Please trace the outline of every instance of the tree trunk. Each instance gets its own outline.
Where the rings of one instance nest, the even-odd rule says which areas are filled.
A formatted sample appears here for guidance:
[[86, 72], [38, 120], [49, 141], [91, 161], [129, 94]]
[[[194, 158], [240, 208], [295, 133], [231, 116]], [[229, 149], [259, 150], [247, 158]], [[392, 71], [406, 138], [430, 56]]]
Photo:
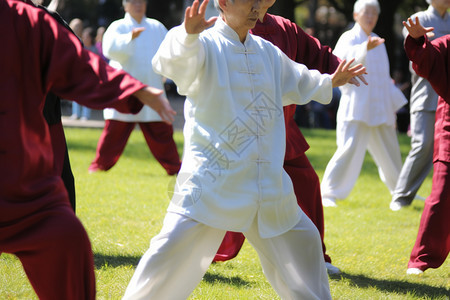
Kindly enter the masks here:
[[295, 22], [295, 13], [294, 15], [295, 7], [295, 1], [293, 0], [282, 0], [275, 2], [275, 4], [269, 9], [269, 13], [282, 16], [294, 22]]
[[385, 39], [385, 43], [390, 63], [391, 71], [391, 75], [393, 70], [396, 66], [396, 58], [395, 56], [396, 48], [399, 47], [399, 41], [398, 37], [394, 31], [394, 25], [395, 13], [401, 1], [384, 0], [380, 0], [381, 12], [378, 20], [377, 25], [374, 30], [379, 36]]

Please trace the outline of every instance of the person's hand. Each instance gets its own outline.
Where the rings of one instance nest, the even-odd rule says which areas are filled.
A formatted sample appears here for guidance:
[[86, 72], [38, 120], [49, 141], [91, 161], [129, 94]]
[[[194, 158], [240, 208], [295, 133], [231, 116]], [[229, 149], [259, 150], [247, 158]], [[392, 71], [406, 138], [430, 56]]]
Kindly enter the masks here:
[[377, 47], [385, 42], [385, 39], [379, 37], [369, 36], [367, 44], [367, 50], [370, 50]]
[[158, 113], [164, 122], [168, 124], [172, 124], [174, 120], [176, 113], [172, 108], [168, 100], [164, 95], [163, 90], [147, 86], [147, 87], [137, 91], [133, 94], [135, 96], [145, 105], [149, 106]]
[[209, 0], [204, 0], [200, 6], [199, 4], [199, 0], [195, 0], [191, 6], [186, 8], [185, 15], [184, 25], [187, 33], [190, 34], [196, 34], [200, 33], [215, 23], [218, 17], [213, 17], [206, 21], [205, 16], [206, 9], [209, 2]]
[[360, 81], [366, 85], [368, 85], [368, 84], [364, 76], [365, 75], [358, 75], [354, 77], [349, 80], [348, 83], [352, 84], [359, 87], [360, 85]]
[[[348, 62], [345, 61], [347, 60], [342, 60], [339, 65], [336, 71], [332, 75], [332, 86], [335, 87], [341, 86], [347, 83], [352, 79], [357, 76], [361, 76], [366, 73], [366, 68], [361, 64], [356, 65], [350, 68], [351, 64], [354, 62], [354, 58]], [[363, 82], [367, 85], [367, 83], [364, 78]], [[358, 85], [359, 87], [359, 82]]]
[[409, 34], [412, 38], [417, 39], [425, 35], [429, 36], [430, 37], [434, 36], [434, 33], [431, 32], [435, 29], [433, 27], [429, 27], [425, 28], [421, 25], [419, 20], [416, 16], [415, 22], [410, 18], [408, 18], [407, 22], [403, 21], [403, 24], [408, 31]]
[[132, 40], [133, 40], [140, 36], [140, 34], [146, 29], [143, 27], [138, 27], [140, 28], [136, 28], [132, 29]]

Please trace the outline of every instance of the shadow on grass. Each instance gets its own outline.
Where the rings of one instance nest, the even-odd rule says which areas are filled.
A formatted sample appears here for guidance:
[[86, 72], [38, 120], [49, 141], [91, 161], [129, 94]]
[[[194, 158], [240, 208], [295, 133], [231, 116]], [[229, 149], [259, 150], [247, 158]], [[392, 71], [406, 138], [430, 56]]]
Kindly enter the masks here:
[[251, 286], [251, 282], [244, 280], [238, 276], [228, 277], [223, 276], [219, 274], [215, 274], [208, 272], [203, 276], [203, 281], [204, 281], [210, 284], [219, 283], [227, 284], [230, 285], [238, 287], [247, 287]]
[[[123, 266], [131, 266], [136, 267], [141, 257], [135, 256], [111, 255], [107, 255], [100, 253], [94, 253], [94, 264], [96, 269], [100, 269], [106, 266], [113, 268]], [[238, 276], [229, 277], [223, 276], [219, 274], [215, 274], [207, 271], [203, 278], [204, 281], [211, 284], [217, 283], [221, 283], [231, 285], [238, 287], [249, 287], [252, 282], [244, 280]]]
[[94, 253], [94, 264], [96, 269], [100, 269], [105, 266], [113, 267], [126, 266], [131, 266], [136, 267], [141, 257], [142, 256], [134, 256], [112, 255], [107, 255], [100, 253]]
[[386, 280], [370, 278], [364, 275], [359, 275], [344, 273], [339, 274], [341, 275], [334, 275], [330, 276], [330, 279], [337, 280], [348, 280], [355, 286], [359, 288], [364, 288], [375, 287], [381, 291], [391, 292], [407, 294], [408, 293], [412, 293], [418, 297], [439, 298], [445, 299], [449, 296], [449, 292], [446, 288], [442, 287], [435, 287], [424, 284], [395, 280]]

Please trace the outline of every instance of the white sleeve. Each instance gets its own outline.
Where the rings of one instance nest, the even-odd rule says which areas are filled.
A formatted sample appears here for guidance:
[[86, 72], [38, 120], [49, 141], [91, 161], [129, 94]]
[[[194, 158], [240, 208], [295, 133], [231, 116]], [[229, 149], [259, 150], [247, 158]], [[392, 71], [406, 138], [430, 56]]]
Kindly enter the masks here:
[[353, 40], [350, 32], [345, 32], [339, 39], [332, 53], [337, 56], [341, 59], [344, 60], [344, 59], [348, 61], [354, 58], [355, 60], [352, 65], [361, 64], [365, 65], [367, 53], [367, 41], [359, 44], [356, 44]]
[[198, 79], [202, 73], [205, 62], [205, 50], [199, 38], [199, 34], [187, 34], [183, 24], [170, 29], [152, 60], [153, 69], [157, 73], [167, 78], [172, 79], [177, 86], [180, 94], [185, 95], [198, 88]]
[[104, 34], [102, 45], [104, 56], [112, 60], [116, 61], [122, 64], [128, 60], [132, 56], [135, 51], [134, 46], [132, 39], [132, 34], [130, 30], [128, 33], [128, 30], [125, 32], [118, 22], [113, 22], [107, 29]]
[[332, 86], [331, 75], [327, 74], [322, 74], [317, 70], [309, 70], [305, 65], [297, 63], [282, 53], [281, 57], [282, 75], [281, 77], [283, 105], [295, 104], [302, 105], [307, 103], [313, 100], [323, 104], [329, 104], [332, 98]]

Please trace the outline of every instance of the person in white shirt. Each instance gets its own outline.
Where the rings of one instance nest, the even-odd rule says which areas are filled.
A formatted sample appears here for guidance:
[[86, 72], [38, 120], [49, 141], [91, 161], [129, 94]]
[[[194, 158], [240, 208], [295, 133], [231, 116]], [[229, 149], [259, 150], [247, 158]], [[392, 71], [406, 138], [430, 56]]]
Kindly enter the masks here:
[[[285, 128], [282, 106], [293, 103], [304, 104], [313, 99], [327, 104], [332, 98], [332, 87], [347, 83], [350, 79], [366, 72], [361, 64], [349, 69], [351, 62], [342, 62], [333, 75], [308, 70], [304, 65], [297, 64], [271, 43], [248, 33], [256, 24], [262, 8], [260, 0], [216, 0], [215, 4], [221, 11], [220, 16], [205, 20], [205, 11], [209, 1], [195, 1], [192, 6], [187, 8], [183, 24], [170, 30], [153, 59], [153, 66], [156, 72], [174, 81], [182, 95], [186, 95], [184, 136], [185, 140], [183, 162], [161, 232], [151, 240], [150, 247], [141, 259], [124, 295], [124, 299], [186, 299], [201, 280], [217, 251], [226, 231], [242, 231], [258, 253], [266, 276], [278, 294], [285, 299], [331, 299], [326, 268], [324, 262], [318, 230], [297, 204], [291, 180], [283, 168], [285, 148]], [[215, 23], [214, 27], [204, 30]]]
[[372, 32], [377, 22], [380, 11], [378, 0], [357, 0], [354, 5], [354, 18], [356, 23], [352, 29], [344, 33], [339, 39], [333, 53], [342, 59], [355, 58], [355, 62], [362, 63], [367, 69], [367, 79], [368, 85], [359, 88], [349, 85], [339, 87], [342, 94], [337, 114], [337, 124], [336, 133], [337, 149], [327, 166], [321, 184], [323, 206], [336, 206], [336, 199], [345, 199], [351, 191], [360, 173], [365, 155], [367, 149], [378, 167], [380, 177], [392, 194], [395, 188], [402, 165], [402, 160], [396, 132], [396, 111], [407, 103], [405, 96], [395, 85], [389, 74], [389, 62], [383, 39]]
[[[139, 80], [146, 84], [164, 90], [164, 79], [153, 71], [151, 61], [167, 31], [163, 24], [156, 20], [145, 17], [147, 5], [147, 0], [122, 0], [125, 12], [124, 18], [113, 22], [107, 29], [103, 37], [103, 53], [110, 61], [110, 65], [118, 69], [123, 69]], [[113, 167], [118, 160], [124, 149], [130, 135], [134, 128], [138, 124], [153, 155], [169, 175], [177, 174], [181, 165], [179, 154], [173, 136], [173, 127], [163, 122], [157, 113], [149, 107], [145, 107], [136, 115], [121, 113], [114, 109], [110, 108], [104, 110], [105, 126], [97, 146], [96, 156], [89, 167], [89, 172], [106, 171]]]

